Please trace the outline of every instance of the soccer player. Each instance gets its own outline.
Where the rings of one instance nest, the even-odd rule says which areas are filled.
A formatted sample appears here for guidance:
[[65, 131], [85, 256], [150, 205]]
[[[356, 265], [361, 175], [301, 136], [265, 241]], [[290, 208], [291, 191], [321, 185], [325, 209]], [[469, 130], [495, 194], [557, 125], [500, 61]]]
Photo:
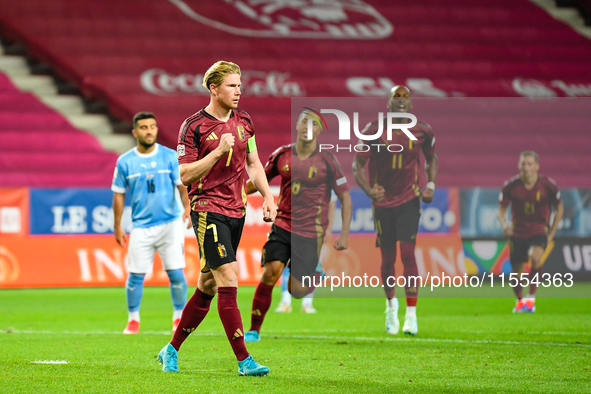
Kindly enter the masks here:
[[[517, 286], [513, 287], [517, 300], [513, 313], [535, 312], [535, 294], [542, 275], [542, 256], [546, 248], [552, 242], [564, 211], [558, 187], [552, 179], [538, 174], [539, 162], [538, 155], [533, 151], [523, 151], [519, 157], [519, 165], [520, 175], [516, 176], [505, 182], [499, 197], [500, 204], [498, 218], [503, 228], [504, 234], [509, 237], [510, 251], [510, 261], [513, 271], [519, 274], [519, 280]], [[523, 289], [520, 281], [531, 249], [531, 269], [529, 279], [529, 294], [523, 300]], [[512, 223], [508, 223], [506, 219], [506, 210], [511, 203]], [[552, 225], [548, 228], [553, 206], [556, 210]]]
[[[342, 210], [342, 230], [333, 247], [338, 250], [348, 249], [349, 228], [352, 215], [352, 204], [347, 181], [338, 162], [332, 153], [319, 151], [317, 141], [321, 126], [309, 112], [302, 112], [296, 125], [298, 142], [278, 148], [270, 157], [265, 168], [266, 176], [269, 181], [277, 176], [281, 176], [281, 181], [278, 214], [262, 253], [263, 272], [253, 298], [250, 330], [246, 333], [245, 340], [249, 342], [259, 341], [261, 325], [271, 304], [273, 287], [280, 277], [286, 264], [290, 262], [290, 276], [287, 288], [294, 297], [301, 298], [309, 293], [309, 287], [304, 278], [313, 278], [316, 274], [320, 253], [328, 223], [328, 211], [332, 188], [341, 202]], [[312, 120], [312, 138], [308, 139], [308, 119]], [[248, 192], [254, 192], [257, 186], [249, 183]]]
[[227, 337], [238, 361], [239, 375], [254, 376], [267, 375], [270, 369], [255, 362], [245, 347], [242, 320], [237, 304], [237, 269], [236, 252], [243, 231], [246, 199], [246, 173], [264, 197], [263, 210], [265, 221], [274, 221], [276, 214], [276, 206], [257, 152], [253, 122], [247, 113], [237, 108], [241, 93], [240, 68], [235, 63], [220, 61], [212, 65], [204, 76], [203, 84], [210, 92], [210, 104], [185, 120], [180, 129], [177, 151], [182, 183], [189, 186], [192, 220], [200, 250], [201, 271], [197, 288], [184, 309], [179, 326], [170, 342], [160, 351], [158, 358], [165, 372], [178, 372], [177, 361], [179, 348], [190, 333], [196, 330], [209, 311], [211, 300], [218, 293], [218, 312]]
[[[356, 182], [372, 200], [374, 212], [374, 222], [377, 235], [376, 246], [380, 247], [382, 257], [381, 274], [387, 300], [386, 319], [386, 329], [389, 334], [397, 334], [399, 330], [398, 311], [399, 305], [395, 295], [395, 287], [393, 281], [395, 275], [396, 243], [400, 242], [400, 252], [406, 279], [405, 293], [407, 306], [403, 333], [415, 336], [418, 331], [416, 312], [418, 290], [416, 286], [410, 286], [409, 277], [419, 276], [415, 256], [415, 246], [420, 216], [420, 197], [427, 203], [432, 202], [438, 168], [435, 147], [435, 138], [430, 126], [420, 120], [416, 126], [408, 130], [418, 139], [413, 141], [400, 130], [394, 130], [391, 142], [386, 139], [385, 132], [376, 143], [384, 144], [379, 151], [375, 145], [367, 152], [358, 152], [353, 162], [353, 171]], [[407, 113], [412, 108], [410, 91], [407, 87], [399, 85], [391, 89], [387, 106], [391, 112]], [[420, 190], [418, 174], [421, 150], [424, 154], [428, 182], [423, 191]], [[380, 124], [376, 121], [367, 125], [362, 133], [374, 135]], [[403, 149], [399, 152], [391, 152], [383, 147], [395, 144], [400, 145]], [[406, 118], [396, 120], [398, 124], [408, 122]], [[364, 167], [368, 161], [369, 179]]]
[[[288, 283], [290, 274], [290, 270], [289, 266], [286, 266], [283, 271], [281, 278], [281, 285], [282, 297], [280, 303], [275, 310], [276, 313], [291, 313], [292, 309], [291, 302], [292, 298], [288, 288]], [[319, 261], [315, 271], [322, 276], [324, 273], [321, 262], [324, 249], [324, 244], [328, 242], [332, 237], [332, 230], [334, 215], [336, 208], [336, 201], [337, 197], [332, 190], [328, 211], [328, 223], [324, 237]], [[315, 292], [315, 289], [303, 298], [302, 297], [301, 308], [301, 313], [312, 314], [317, 312], [313, 305], [313, 301]]]
[[[114, 220], [114, 234], [117, 241], [122, 247], [127, 247], [127, 237], [121, 225], [126, 190], [129, 189], [132, 202], [132, 220], [133, 228], [130, 234], [128, 251], [129, 273], [126, 285], [126, 291], [128, 311], [128, 323], [123, 334], [137, 334], [140, 326], [140, 305], [143, 294], [143, 284], [146, 273], [152, 269], [154, 253], [158, 252], [170, 281], [170, 288], [173, 305], [173, 333], [179, 323], [181, 314], [187, 299], [187, 284], [183, 271], [185, 266], [183, 221], [187, 221], [187, 226], [190, 226], [190, 209], [186, 188], [181, 183], [178, 163], [174, 151], [156, 143], [158, 128], [154, 114], [148, 112], [141, 112], [134, 115], [132, 132], [137, 141], [137, 146], [120, 156], [117, 161], [112, 185]], [[175, 197], [177, 187], [185, 208], [183, 213]]]

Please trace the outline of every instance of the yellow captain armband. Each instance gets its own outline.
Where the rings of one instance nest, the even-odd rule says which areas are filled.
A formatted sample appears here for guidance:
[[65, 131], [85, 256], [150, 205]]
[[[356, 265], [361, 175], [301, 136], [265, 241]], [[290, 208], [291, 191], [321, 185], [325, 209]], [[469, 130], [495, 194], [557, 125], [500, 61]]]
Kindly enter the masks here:
[[257, 149], [256, 143], [255, 136], [253, 136], [248, 139], [247, 148], [247, 153], [250, 153], [256, 151]]

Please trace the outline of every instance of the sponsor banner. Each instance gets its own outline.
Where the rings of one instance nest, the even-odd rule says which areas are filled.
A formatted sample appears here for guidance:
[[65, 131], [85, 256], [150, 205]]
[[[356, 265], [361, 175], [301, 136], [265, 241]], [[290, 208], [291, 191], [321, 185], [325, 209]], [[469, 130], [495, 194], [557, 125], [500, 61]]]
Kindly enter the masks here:
[[[30, 210], [31, 214], [30, 233], [35, 235], [48, 234], [104, 234], [113, 232], [113, 211], [112, 207], [113, 193], [110, 189], [105, 188], [89, 189], [41, 189], [31, 188], [30, 193]], [[122, 220], [122, 227], [128, 234], [131, 229], [131, 208], [129, 199], [127, 195]]]
[[[10, 237], [0, 239], [0, 288], [64, 287], [123, 286], [128, 274], [127, 252], [116, 243], [114, 237], [108, 236], [89, 235], [85, 236], [60, 236]], [[261, 251], [266, 238], [265, 234], [253, 234], [245, 232], [242, 238], [240, 247], [237, 253], [238, 269], [238, 280], [241, 285], [257, 285], [262, 270], [260, 266]], [[186, 238], [185, 251], [186, 266], [185, 271], [189, 285], [196, 285], [200, 269], [199, 249], [195, 238]], [[156, 253], [153, 272], [146, 274], [146, 285], [168, 285], [168, 278]]]
[[[0, 288], [66, 287], [123, 286], [128, 275], [127, 252], [118, 245], [113, 237], [93, 235], [83, 236], [45, 236], [5, 238], [0, 240]], [[332, 246], [337, 236], [323, 246], [322, 261], [327, 274], [336, 275], [342, 273], [349, 275], [380, 275], [381, 256], [380, 251], [375, 245], [375, 236], [367, 234], [358, 234], [350, 237], [348, 250], [337, 252]], [[453, 276], [466, 274], [461, 240], [458, 234], [443, 235], [424, 235], [418, 236], [416, 254], [420, 276], [444, 274]], [[245, 232], [237, 252], [239, 285], [257, 285], [262, 271], [260, 264], [262, 248], [266, 240], [266, 234]], [[196, 285], [200, 269], [199, 248], [194, 237], [186, 239], [185, 250], [186, 266], [185, 273], [190, 284]], [[168, 278], [162, 267], [160, 258], [156, 254], [153, 271], [146, 275], [146, 285], [168, 285]], [[396, 267], [397, 274], [404, 271], [398, 255]]]
[[0, 191], [0, 237], [11, 236], [23, 236], [27, 234], [28, 230], [28, 223], [29, 193], [28, 188], [2, 188]]
[[[459, 231], [459, 193], [457, 188], [442, 188], [434, 191], [434, 201], [428, 204], [421, 201], [421, 216], [419, 224], [419, 233], [451, 233]], [[350, 233], [372, 234], [375, 233], [371, 200], [361, 189], [353, 189], [350, 191], [353, 207], [353, 213], [350, 228]], [[342, 221], [340, 205], [340, 201], [337, 200], [333, 228], [333, 232], [340, 233], [342, 226]]]
[[[476, 238], [474, 237], [503, 238], [503, 231], [497, 216], [499, 205], [499, 196], [501, 189], [487, 188], [461, 188], [460, 192], [461, 222], [461, 233], [463, 237]], [[570, 188], [568, 189], [560, 189], [562, 201], [564, 206], [564, 215], [558, 227], [556, 237], [591, 237], [591, 190]], [[510, 207], [507, 214], [510, 221]]]
[[[112, 204], [113, 192], [106, 188], [98, 189], [30, 189], [30, 207], [31, 213], [30, 234], [37, 235], [113, 234], [113, 213]], [[248, 231], [253, 231], [259, 234], [264, 234], [270, 231], [270, 225], [262, 220], [262, 205], [264, 200], [259, 193], [248, 197], [247, 212], [245, 226]], [[122, 227], [128, 234], [131, 230], [131, 208], [129, 199], [127, 194], [122, 219]], [[188, 228], [184, 234], [188, 237], [194, 237], [193, 228]]]
[[544, 265], [544, 272], [555, 273], [572, 273], [574, 280], [583, 281], [591, 281], [591, 239], [571, 238], [556, 239], [552, 248]]
[[[591, 281], [591, 240], [587, 238], [557, 238], [547, 248], [543, 256], [543, 273], [558, 274], [572, 273], [574, 281]], [[464, 240], [463, 244], [465, 260], [464, 264], [469, 274], [492, 273], [496, 275], [501, 273], [510, 274], [512, 270], [510, 262], [510, 254], [509, 245], [506, 240]], [[532, 266], [528, 261], [525, 266], [525, 272], [529, 272]]]
[[[381, 277], [380, 269], [382, 260], [380, 249], [375, 246], [377, 236], [366, 234], [357, 234], [349, 238], [349, 249], [342, 251], [336, 251], [332, 246], [336, 239], [335, 235], [331, 241], [324, 244], [321, 255], [322, 266], [328, 276], [339, 276], [343, 274], [351, 276], [361, 276], [365, 275]], [[462, 242], [459, 234], [421, 234], [417, 239], [415, 254], [419, 275], [425, 279], [427, 275], [431, 276], [445, 274], [451, 276], [461, 276], [469, 272], [465, 264]], [[395, 268], [396, 276], [401, 275], [404, 271], [398, 247]]]

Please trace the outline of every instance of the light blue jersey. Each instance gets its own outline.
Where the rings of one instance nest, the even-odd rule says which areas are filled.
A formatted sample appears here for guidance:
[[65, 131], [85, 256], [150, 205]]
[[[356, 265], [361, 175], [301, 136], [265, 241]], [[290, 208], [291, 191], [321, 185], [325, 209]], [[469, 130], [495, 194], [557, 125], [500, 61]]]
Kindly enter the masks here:
[[181, 217], [181, 210], [176, 199], [176, 187], [181, 184], [179, 169], [176, 152], [156, 143], [154, 150], [148, 154], [141, 154], [136, 147], [121, 155], [118, 159], [113, 178], [112, 191], [123, 194], [129, 189], [132, 205], [132, 224], [134, 228], [145, 228], [167, 223]]

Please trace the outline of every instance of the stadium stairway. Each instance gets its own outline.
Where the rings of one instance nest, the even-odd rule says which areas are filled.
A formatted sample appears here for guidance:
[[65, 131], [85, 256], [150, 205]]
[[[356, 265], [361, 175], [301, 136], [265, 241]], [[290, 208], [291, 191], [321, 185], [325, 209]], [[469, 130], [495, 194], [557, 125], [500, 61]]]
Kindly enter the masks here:
[[[24, 186], [45, 187], [104, 187], [110, 184], [117, 155], [104, 149], [100, 142], [93, 136], [77, 129], [59, 113], [46, 105], [35, 95], [28, 92], [20, 91], [6, 74], [0, 73], [0, 186], [5, 187], [20, 187]], [[41, 92], [47, 95], [52, 93], [52, 85], [42, 78], [33, 77], [29, 79], [22, 75], [15, 78], [23, 88]], [[0, 57], [0, 68], [11, 68], [17, 61]], [[71, 110], [75, 105], [64, 97], [61, 103]]]

